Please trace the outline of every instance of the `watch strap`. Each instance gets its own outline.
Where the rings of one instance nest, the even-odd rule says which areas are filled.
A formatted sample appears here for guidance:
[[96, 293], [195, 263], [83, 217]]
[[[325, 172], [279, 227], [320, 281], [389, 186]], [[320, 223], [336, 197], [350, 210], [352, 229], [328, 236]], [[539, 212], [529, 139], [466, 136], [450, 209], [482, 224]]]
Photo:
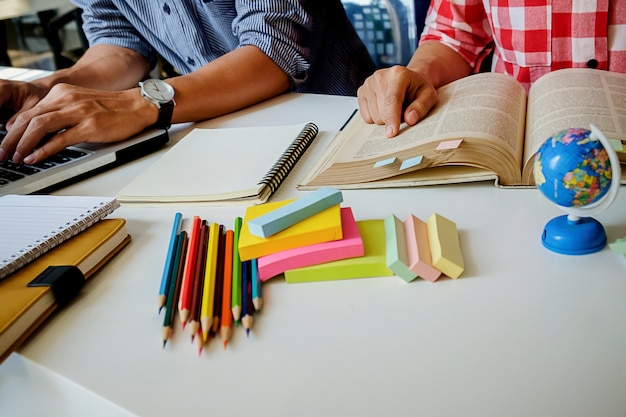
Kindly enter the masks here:
[[153, 126], [156, 128], [165, 129], [169, 129], [171, 125], [172, 115], [173, 115], [174, 103], [173, 101], [163, 103], [159, 103], [159, 113], [157, 121]]

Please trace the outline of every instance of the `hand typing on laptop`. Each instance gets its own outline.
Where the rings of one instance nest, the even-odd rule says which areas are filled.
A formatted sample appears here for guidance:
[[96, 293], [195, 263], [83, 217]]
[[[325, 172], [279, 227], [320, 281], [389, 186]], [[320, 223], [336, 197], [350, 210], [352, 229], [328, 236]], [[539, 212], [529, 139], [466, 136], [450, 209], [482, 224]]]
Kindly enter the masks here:
[[[276, 2], [268, 0], [230, 2], [226, 7], [209, 4], [200, 7], [189, 1], [173, 0], [159, 8], [140, 0], [126, 0], [123, 7], [84, 0], [75, 0], [74, 4], [83, 11], [83, 29], [91, 46], [74, 65], [28, 84], [7, 81], [0, 83], [0, 114], [7, 111], [15, 113], [6, 122], [7, 134], [0, 147], [0, 161], [35, 164], [68, 146], [83, 142], [111, 143], [121, 141], [149, 127], [166, 128], [173, 122], [189, 122], [207, 119], [235, 111], [288, 91], [342, 95], [356, 95], [357, 88], [375, 68], [370, 56], [348, 20], [340, 0], [319, 3], [311, 0]], [[182, 75], [166, 79], [146, 80], [148, 72], [155, 65], [158, 54]], [[41, 142], [46, 134], [53, 134], [49, 140]]]

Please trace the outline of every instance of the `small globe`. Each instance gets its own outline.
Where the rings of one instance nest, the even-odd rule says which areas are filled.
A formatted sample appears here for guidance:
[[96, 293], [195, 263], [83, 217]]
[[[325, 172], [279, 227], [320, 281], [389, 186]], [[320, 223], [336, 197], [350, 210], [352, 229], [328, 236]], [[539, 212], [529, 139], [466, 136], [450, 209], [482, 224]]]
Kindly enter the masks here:
[[592, 131], [582, 128], [571, 128], [559, 132], [546, 140], [536, 154], [534, 161], [534, 177], [537, 187], [549, 200], [562, 207], [584, 207], [599, 201], [608, 191], [611, 185], [612, 177], [612, 171], [609, 156], [601, 142], [590, 137]]

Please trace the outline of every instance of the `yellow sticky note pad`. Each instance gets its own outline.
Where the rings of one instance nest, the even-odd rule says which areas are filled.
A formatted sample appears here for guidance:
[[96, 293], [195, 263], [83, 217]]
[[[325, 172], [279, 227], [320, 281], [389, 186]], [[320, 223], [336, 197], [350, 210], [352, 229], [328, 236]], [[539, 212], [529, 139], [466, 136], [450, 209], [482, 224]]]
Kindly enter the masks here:
[[432, 265], [450, 278], [458, 278], [464, 270], [464, 262], [460, 246], [456, 224], [452, 221], [434, 212], [427, 221], [427, 226], [428, 238], [432, 260]]
[[343, 235], [342, 229], [340, 204], [335, 205], [297, 223], [284, 230], [266, 238], [260, 237], [250, 233], [247, 222], [260, 216], [270, 212], [295, 200], [295, 199], [281, 201], [251, 206], [247, 208], [243, 221], [238, 246], [240, 259], [244, 261], [285, 250], [314, 244], [342, 239]]
[[367, 220], [356, 222], [363, 241], [364, 251], [363, 256], [324, 263], [285, 271], [285, 279], [287, 283], [297, 283], [321, 281], [329, 281], [358, 278], [394, 276], [394, 273], [386, 266], [385, 220]]

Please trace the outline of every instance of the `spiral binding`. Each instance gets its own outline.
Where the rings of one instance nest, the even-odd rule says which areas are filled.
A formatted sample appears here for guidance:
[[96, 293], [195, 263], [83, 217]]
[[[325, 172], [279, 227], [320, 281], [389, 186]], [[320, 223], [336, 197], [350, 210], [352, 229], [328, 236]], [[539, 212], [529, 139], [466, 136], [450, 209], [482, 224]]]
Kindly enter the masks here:
[[58, 245], [85, 230], [114, 211], [119, 205], [117, 199], [109, 202], [104, 202], [87, 211], [82, 215], [63, 225], [58, 227], [33, 243], [7, 258], [0, 261], [0, 280], [4, 277], [21, 268]]
[[318, 127], [313, 123], [307, 123], [300, 133], [283, 153], [261, 180], [258, 185], [264, 184], [269, 187], [273, 194], [282, 183], [305, 152], [316, 137], [318, 133]]

